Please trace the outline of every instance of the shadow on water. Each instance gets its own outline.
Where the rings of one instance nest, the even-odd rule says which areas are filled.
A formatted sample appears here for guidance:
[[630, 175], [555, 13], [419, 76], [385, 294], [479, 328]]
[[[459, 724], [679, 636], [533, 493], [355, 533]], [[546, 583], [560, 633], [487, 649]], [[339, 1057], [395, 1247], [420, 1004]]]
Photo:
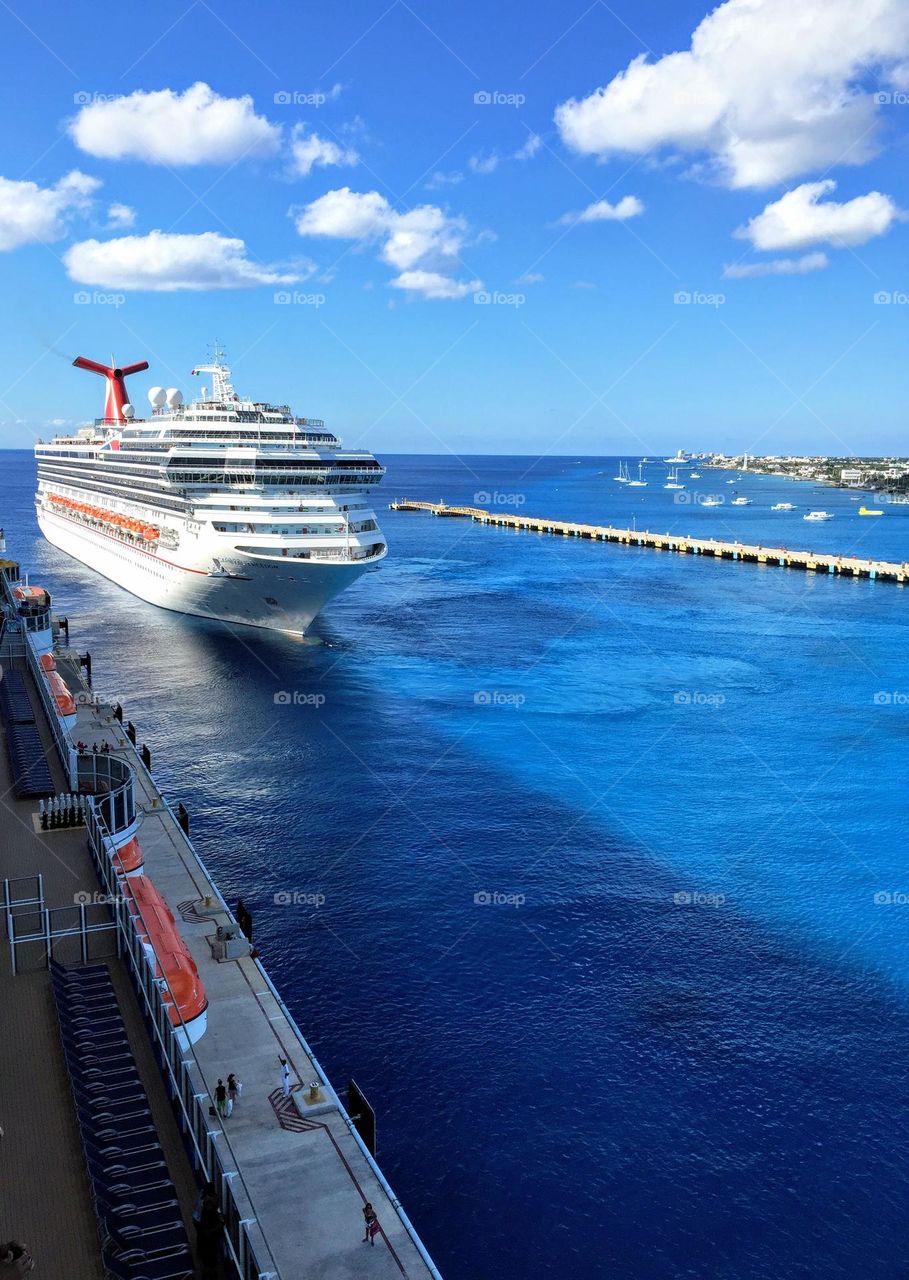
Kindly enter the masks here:
[[[731, 729], [767, 722], [780, 767], [793, 768], [815, 729], [821, 773], [839, 734], [850, 741], [864, 728], [865, 704], [836, 706], [840, 684], [872, 651], [875, 617], [889, 620], [890, 598], [862, 594], [866, 609], [842, 649], [823, 640], [833, 619], [844, 635], [849, 606], [819, 585], [811, 617], [785, 587], [659, 563], [446, 528], [446, 521], [394, 525], [398, 559], [318, 620], [315, 645], [167, 613], [142, 603], [36, 540], [25, 471], [15, 499], [17, 551], [67, 607], [77, 648], [92, 648], [98, 689], [117, 694], [151, 746], [156, 775], [169, 797], [187, 802], [200, 851], [228, 898], [247, 899], [266, 964], [337, 1085], [355, 1073], [378, 1110], [380, 1161], [448, 1280], [476, 1280], [499, 1271], [528, 1280], [733, 1276], [746, 1279], [890, 1277], [902, 1273], [909, 1023], [901, 971], [871, 966], [860, 944], [849, 950], [855, 885], [820, 844], [818, 874], [804, 894], [840, 912], [826, 938], [780, 911], [755, 912], [743, 894], [718, 903], [676, 900], [706, 883], [694, 870], [721, 866], [731, 846], [740, 863], [731, 884], [776, 884], [780, 899], [802, 851], [788, 825], [778, 845], [735, 848], [739, 829], [777, 817], [765, 775], [719, 754], [720, 720], [672, 721], [658, 769], [634, 772], [603, 817], [547, 755], [555, 748], [588, 784], [673, 714], [669, 687], [736, 689]], [[532, 756], [516, 720], [478, 719], [472, 691], [512, 687], [520, 679], [537, 739]], [[620, 820], [634, 812], [663, 838], [634, 841]], [[708, 667], [700, 653], [708, 642], [737, 652]], [[860, 758], [864, 783], [880, 748], [872, 737]], [[786, 651], [809, 656], [806, 671], [783, 666]], [[892, 816], [877, 798], [875, 841]]]

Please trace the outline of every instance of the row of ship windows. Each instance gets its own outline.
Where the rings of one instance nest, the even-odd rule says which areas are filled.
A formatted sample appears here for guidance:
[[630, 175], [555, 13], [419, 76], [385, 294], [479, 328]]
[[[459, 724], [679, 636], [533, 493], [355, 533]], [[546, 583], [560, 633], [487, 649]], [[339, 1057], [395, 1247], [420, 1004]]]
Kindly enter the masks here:
[[46, 483], [65, 490], [76, 486], [89, 490], [102, 503], [105, 496], [116, 499], [161, 507], [181, 514], [185, 512], [185, 502], [178, 496], [171, 497], [163, 495], [159, 486], [134, 481], [131, 485], [106, 484], [91, 475], [75, 474], [56, 468], [39, 466], [38, 478]]
[[367, 509], [367, 503], [347, 503], [336, 506], [322, 506], [312, 507], [302, 504], [294, 506], [254, 506], [230, 504], [226, 509], [232, 512], [255, 512], [266, 515], [289, 514], [304, 514], [312, 516], [325, 515], [335, 515], [339, 512], [347, 512]]
[[[80, 469], [76, 474], [50, 464], [43, 466], [39, 464], [38, 477], [61, 486], [77, 484], [90, 488], [94, 491], [133, 501], [145, 502], [180, 512], [184, 511], [186, 506], [178, 492], [171, 491], [166, 497], [159, 484], [142, 480], [123, 471], [113, 475], [109, 470], [104, 473], [104, 481], [96, 476], [97, 468]], [[286, 490], [289, 495], [298, 496], [300, 487], [326, 488], [326, 479], [322, 477], [312, 480], [296, 475], [286, 476], [276, 475], [267, 477], [267, 483], [295, 486]], [[239, 476], [226, 477], [220, 473], [207, 480], [195, 475], [190, 483], [229, 489], [242, 482]], [[375, 478], [361, 479], [351, 475], [337, 478], [329, 483], [329, 489], [334, 484], [373, 484]], [[244, 483], [253, 484], [258, 482], [250, 476]], [[186, 478], [174, 476], [181, 483], [189, 483]], [[264, 476], [259, 483], [266, 483]]]
[[367, 485], [376, 483], [380, 475], [365, 473], [317, 473], [275, 472], [264, 474], [257, 472], [238, 473], [210, 472], [169, 472], [170, 480], [176, 484], [191, 486], [205, 485], [223, 488], [239, 484], [262, 485], [291, 485], [322, 488], [344, 485]]
[[[313, 526], [294, 525], [290, 526], [280, 526], [271, 524], [249, 523], [228, 523], [214, 522], [213, 526], [216, 531], [226, 533], [246, 532], [256, 534], [279, 534], [288, 536], [310, 534], [325, 536], [335, 533], [345, 533], [347, 525], [330, 525], [326, 522]], [[349, 525], [350, 532], [355, 533], [372, 531], [378, 529], [375, 520], [370, 519]]]
[[[153, 567], [142, 557], [140, 561], [141, 566], [146, 572], [163, 580], [168, 580], [169, 575]], [[135, 558], [126, 555], [120, 552], [112, 551], [111, 554], [120, 559], [132, 565], [136, 564]]]

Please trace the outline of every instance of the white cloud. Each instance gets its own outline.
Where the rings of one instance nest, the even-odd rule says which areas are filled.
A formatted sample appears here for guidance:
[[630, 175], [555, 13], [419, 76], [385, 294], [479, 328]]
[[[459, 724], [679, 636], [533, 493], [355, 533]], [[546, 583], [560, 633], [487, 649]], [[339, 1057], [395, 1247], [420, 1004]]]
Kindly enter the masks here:
[[515, 152], [513, 158], [519, 160], [525, 160], [533, 158], [542, 146], [542, 138], [538, 135], [534, 133], [530, 133], [524, 144]]
[[436, 206], [424, 204], [403, 215], [394, 215], [389, 227], [389, 235], [381, 251], [384, 260], [399, 270], [404, 271], [419, 264], [438, 263], [442, 260], [456, 259], [463, 245], [467, 228], [463, 219], [449, 216]]
[[483, 285], [481, 280], [465, 282], [457, 281], [439, 273], [425, 270], [406, 270], [391, 281], [393, 287], [415, 293], [427, 299], [460, 299], [468, 295], [482, 290]]
[[580, 101], [572, 99], [558, 106], [554, 117], [564, 142], [578, 152], [605, 158], [613, 154], [641, 154], [662, 147], [709, 154], [712, 165], [730, 187], [763, 187], [836, 163], [860, 164], [874, 154], [877, 116], [873, 95], [862, 86], [871, 68], [900, 77], [909, 49], [909, 6], [900, 0], [797, 0], [727, 0], [699, 23], [687, 51], [671, 53], [652, 62], [641, 54], [607, 84]]
[[835, 181], [828, 180], [804, 184], [784, 194], [779, 200], [767, 205], [763, 211], [734, 233], [737, 238], [749, 240], [759, 250], [799, 249], [820, 243], [829, 243], [835, 247], [856, 246], [887, 232], [894, 221], [903, 216], [890, 197], [875, 191], [846, 202], [822, 201], [821, 197], [837, 189]]
[[643, 203], [637, 196], [625, 196], [614, 205], [605, 200], [594, 202], [582, 211], [577, 213], [568, 213], [559, 218], [557, 225], [573, 225], [603, 221], [623, 221], [642, 214], [646, 208]]
[[177, 166], [234, 162], [246, 156], [266, 156], [275, 153], [280, 143], [281, 129], [255, 113], [252, 97], [224, 98], [200, 81], [181, 94], [169, 89], [149, 92], [141, 91], [109, 101], [94, 101], [83, 107], [69, 125], [69, 131], [79, 149], [102, 159], [135, 159], [154, 164]]
[[829, 260], [824, 252], [814, 252], [805, 254], [798, 258], [789, 258], [775, 259], [761, 262], [726, 264], [723, 270], [723, 278], [732, 279], [758, 278], [770, 275], [798, 275], [825, 269], [829, 264]]
[[348, 186], [328, 192], [300, 210], [291, 210], [298, 234], [341, 239], [355, 239], [372, 238], [381, 234], [389, 225], [393, 212], [387, 200], [377, 192], [355, 193]]
[[498, 167], [500, 158], [496, 152], [493, 151], [487, 154], [479, 153], [470, 157], [468, 161], [468, 165], [471, 171], [479, 175], [488, 175], [494, 172]]
[[339, 145], [335, 142], [322, 138], [315, 132], [306, 135], [304, 125], [295, 125], [291, 142], [292, 172], [294, 176], [308, 176], [314, 167], [323, 167], [349, 165], [356, 165], [359, 161], [359, 156], [355, 149]]
[[134, 226], [136, 219], [136, 214], [133, 208], [122, 203], [113, 203], [108, 208], [107, 214], [108, 218], [108, 228], [113, 229], [126, 229]]
[[441, 171], [435, 171], [425, 185], [427, 189], [438, 189], [447, 186], [453, 186], [458, 185], [464, 180], [464, 174], [459, 171], [452, 171], [448, 173]]
[[101, 186], [101, 182], [74, 169], [52, 187], [42, 188], [31, 182], [0, 178], [0, 251], [14, 249], [28, 243], [57, 241], [66, 234], [66, 219], [71, 214], [85, 211], [90, 207], [92, 194]]
[[171, 234], [156, 230], [144, 236], [126, 236], [105, 241], [89, 240], [73, 244], [63, 257], [71, 279], [82, 283], [101, 287], [161, 292], [215, 290], [296, 283], [312, 270], [312, 264], [298, 264], [292, 272], [272, 265], [263, 265], [248, 260], [243, 240], [225, 237], [213, 232], [191, 235]]
[[416, 292], [427, 298], [460, 297], [474, 289], [452, 279], [444, 273], [453, 271], [468, 234], [467, 222], [427, 203], [400, 215], [379, 192], [357, 193], [345, 187], [326, 193], [300, 210], [291, 210], [298, 233], [305, 236], [380, 242], [380, 258], [401, 273], [393, 283], [396, 287]]

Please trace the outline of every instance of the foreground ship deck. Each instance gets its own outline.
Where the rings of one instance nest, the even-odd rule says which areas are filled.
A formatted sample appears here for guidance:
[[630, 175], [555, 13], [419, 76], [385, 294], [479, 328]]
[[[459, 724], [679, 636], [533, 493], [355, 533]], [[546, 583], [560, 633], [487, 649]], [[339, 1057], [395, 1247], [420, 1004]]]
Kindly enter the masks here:
[[[176, 1122], [157, 1078], [158, 1118], [188, 1183], [186, 1148], [199, 1180], [215, 1180], [237, 1264], [232, 1273], [247, 1279], [342, 1280], [365, 1273], [362, 1207], [371, 1200], [382, 1229], [369, 1252], [368, 1273], [376, 1277], [439, 1277], [435, 1267], [262, 966], [237, 936], [235, 958], [215, 960], [210, 940], [219, 927], [238, 936], [237, 923], [115, 714], [95, 701], [81, 679], [78, 658], [57, 646], [53, 661], [76, 700], [75, 720], [64, 725], [42, 681], [41, 655], [50, 653], [49, 617], [16, 603], [10, 587], [17, 568], [7, 564], [0, 585], [7, 609], [2, 664], [26, 674], [57, 791], [71, 789], [74, 777], [104, 766], [111, 781], [126, 780], [91, 809], [87, 826], [95, 869], [85, 851], [86, 829], [35, 832], [36, 801], [10, 799], [10, 778], [5, 779], [3, 836], [0, 842], [0, 875], [19, 882], [6, 896], [21, 896], [21, 877], [43, 874], [50, 932], [57, 908], [73, 911], [74, 893], [106, 891], [118, 885], [106, 849], [103, 813], [125, 834], [137, 825], [145, 869], [172, 911], [205, 986], [208, 1002], [206, 1030], [193, 1044], [181, 1043], [159, 1006], [157, 1023], [166, 1043], [164, 1070], [177, 1069]], [[12, 977], [8, 956], [0, 973], [5, 1024], [7, 1154], [17, 1156], [23, 1167], [20, 1177], [7, 1168], [4, 1229], [25, 1239], [46, 1275], [102, 1276], [98, 1244], [64, 1067], [56, 1036], [42, 944], [17, 944], [20, 973]], [[234, 1115], [224, 1122], [208, 1115], [216, 1081], [234, 1070], [244, 1085]], [[124, 972], [143, 949], [131, 935], [128, 913], [115, 906], [113, 915], [124, 959], [119, 981], [130, 1001], [134, 999]], [[73, 962], [82, 938], [52, 939], [55, 956]], [[44, 993], [26, 1036], [17, 1030], [38, 983]], [[80, 756], [71, 747], [80, 740], [109, 748], [109, 754]], [[281, 1096], [279, 1057], [287, 1059], [291, 1075], [290, 1097]], [[145, 1041], [146, 1066], [152, 1059], [151, 1042]], [[133, 1030], [146, 1027], [133, 1011]]]

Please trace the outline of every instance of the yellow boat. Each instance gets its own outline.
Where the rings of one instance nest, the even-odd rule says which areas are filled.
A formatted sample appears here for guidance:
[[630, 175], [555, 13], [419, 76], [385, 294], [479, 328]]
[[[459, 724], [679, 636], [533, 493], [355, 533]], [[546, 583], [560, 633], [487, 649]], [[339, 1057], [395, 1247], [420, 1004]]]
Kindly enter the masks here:
[[885, 511], [878, 509], [869, 509], [864, 506], [860, 506], [857, 513], [861, 516], [883, 516]]

